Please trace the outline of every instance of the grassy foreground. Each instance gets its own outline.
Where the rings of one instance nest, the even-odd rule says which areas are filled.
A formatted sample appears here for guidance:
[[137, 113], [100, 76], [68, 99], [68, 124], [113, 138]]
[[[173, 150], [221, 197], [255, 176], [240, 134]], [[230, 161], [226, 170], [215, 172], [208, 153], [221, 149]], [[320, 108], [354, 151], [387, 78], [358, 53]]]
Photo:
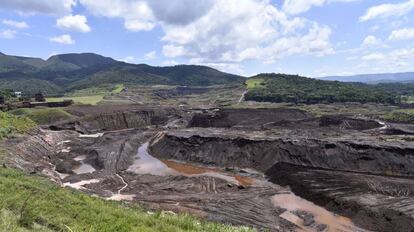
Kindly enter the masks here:
[[11, 169], [0, 168], [0, 231], [42, 231], [64, 231], [73, 232], [94, 231], [105, 232], [158, 231], [251, 231], [250, 229], [218, 224], [199, 220], [187, 215], [172, 215], [161, 213], [149, 214], [141, 208], [136, 205], [127, 205], [90, 196], [54, 185], [47, 180], [39, 177], [28, 176], [18, 171]]
[[14, 134], [23, 134], [28, 132], [35, 127], [36, 127], [36, 123], [29, 119], [29, 118], [12, 115], [7, 113], [3, 112], [0, 111], [0, 140], [1, 140], [10, 136]]

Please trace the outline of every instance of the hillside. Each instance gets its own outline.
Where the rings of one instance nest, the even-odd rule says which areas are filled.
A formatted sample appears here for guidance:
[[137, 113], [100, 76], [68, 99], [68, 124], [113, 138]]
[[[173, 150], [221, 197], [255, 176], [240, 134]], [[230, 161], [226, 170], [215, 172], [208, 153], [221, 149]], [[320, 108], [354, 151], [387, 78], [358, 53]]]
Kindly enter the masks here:
[[323, 77], [319, 79], [326, 80], [334, 81], [351, 82], [360, 82], [373, 84], [384, 83], [390, 83], [401, 82], [405, 83], [412, 82], [414, 83], [414, 72], [407, 72], [403, 73], [393, 73], [371, 74], [358, 75], [348, 76], [335, 76]]
[[380, 87], [361, 83], [346, 83], [335, 81], [328, 81], [320, 80], [298, 76], [281, 74], [260, 74], [249, 79], [247, 82], [249, 90], [246, 96], [246, 100], [274, 102], [287, 102], [311, 104], [320, 103], [347, 102], [356, 102], [367, 103], [365, 102], [394, 104], [400, 102], [400, 95], [384, 84]]
[[156, 67], [143, 64], [131, 64], [117, 61], [111, 58], [106, 57], [91, 53], [54, 55], [47, 60], [36, 58], [11, 56], [0, 53], [0, 89], [11, 89], [31, 93], [41, 90], [49, 94], [56, 94], [106, 84], [121, 84], [158, 85], [158, 84], [169, 85], [202, 86], [235, 83], [240, 83], [244, 81], [243, 77], [231, 74], [225, 73], [209, 67], [193, 65], [183, 65], [168, 67]]

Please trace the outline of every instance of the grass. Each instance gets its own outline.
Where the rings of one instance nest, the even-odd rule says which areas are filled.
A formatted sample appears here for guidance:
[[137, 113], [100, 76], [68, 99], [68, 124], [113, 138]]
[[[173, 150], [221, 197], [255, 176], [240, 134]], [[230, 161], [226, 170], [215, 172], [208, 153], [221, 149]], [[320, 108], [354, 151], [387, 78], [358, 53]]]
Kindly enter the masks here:
[[398, 110], [395, 110], [384, 115], [383, 118], [385, 120], [393, 122], [403, 123], [407, 123], [414, 124], [414, 109], [402, 109]]
[[30, 119], [26, 117], [22, 116], [16, 116], [8, 113], [2, 112], [0, 112], [0, 140], [4, 139], [13, 135], [14, 134], [24, 134], [36, 127], [36, 123], [34, 122]]
[[74, 96], [76, 97], [70, 96], [54, 98], [47, 98], [46, 100], [49, 102], [57, 102], [65, 100], [73, 100], [75, 104], [95, 105], [102, 101], [105, 95], [103, 94], [97, 94], [99, 95], [80, 96]]
[[29, 118], [38, 124], [42, 125], [55, 123], [55, 122], [72, 118], [72, 115], [60, 108], [37, 108], [33, 109], [21, 108], [22, 109], [18, 109], [10, 111], [11, 114], [18, 116], [25, 116]]
[[249, 89], [251, 89], [255, 88], [260, 87], [264, 80], [260, 78], [250, 78], [252, 79], [248, 79], [246, 82], [248, 90]]
[[118, 84], [114, 86], [113, 85], [109, 86], [94, 87], [80, 90], [78, 90], [63, 97], [53, 97], [45, 99], [49, 102], [57, 102], [65, 100], [73, 100], [75, 104], [94, 105], [96, 105], [103, 101], [105, 96], [109, 94], [115, 94], [119, 93], [124, 89], [124, 85], [122, 84]]
[[404, 103], [413, 104], [414, 102], [414, 96], [402, 96], [403, 100]]
[[122, 92], [123, 89], [125, 88], [123, 84], [117, 84], [113, 90], [111, 91], [114, 95], [115, 94]]
[[107, 232], [155, 231], [253, 231], [244, 227], [235, 227], [227, 225], [213, 223], [200, 220], [188, 215], [171, 215], [159, 212], [153, 214], [149, 214], [144, 210], [138, 206], [133, 204], [126, 204], [105, 200], [67, 189], [62, 188], [51, 183], [47, 180], [39, 177], [32, 176], [28, 176], [18, 171], [11, 169], [0, 168], [0, 211], [1, 215], [0, 224], [0, 231], [71, 231], [75, 232], [91, 231]]

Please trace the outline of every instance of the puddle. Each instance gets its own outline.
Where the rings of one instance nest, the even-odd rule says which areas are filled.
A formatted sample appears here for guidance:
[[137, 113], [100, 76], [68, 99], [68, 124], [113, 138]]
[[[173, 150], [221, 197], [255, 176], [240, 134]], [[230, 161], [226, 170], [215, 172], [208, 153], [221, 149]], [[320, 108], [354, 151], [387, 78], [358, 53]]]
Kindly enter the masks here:
[[74, 160], [77, 161], [82, 161], [86, 159], [87, 158], [86, 155], [82, 155], [75, 157]]
[[115, 194], [110, 197], [106, 199], [110, 200], [119, 201], [125, 201], [123, 200], [129, 201], [131, 201], [137, 196], [133, 194], [129, 195], [117, 194]]
[[70, 148], [65, 148], [67, 149], [63, 149], [62, 148], [61, 153], [70, 153]]
[[147, 150], [149, 143], [146, 143], [139, 147], [136, 159], [132, 165], [126, 170], [137, 174], [142, 174], [163, 175], [168, 175], [177, 174], [174, 170], [169, 168], [166, 164], [150, 155], [147, 151]]
[[80, 190], [82, 189], [86, 189], [86, 188], [82, 186], [95, 183], [99, 183], [101, 181], [97, 179], [91, 179], [89, 180], [85, 180], [73, 183], [68, 182], [63, 184], [64, 187], [69, 187]]
[[[272, 197], [272, 201], [273, 205], [288, 210], [279, 216], [293, 223], [299, 227], [299, 231], [310, 231], [308, 232], [318, 231], [315, 224], [323, 224], [327, 226], [325, 230], [321, 231], [334, 232], [361, 232], [366, 231], [355, 226], [349, 218], [343, 217], [332, 213], [323, 208], [316, 205], [291, 193], [287, 194], [279, 194]], [[307, 226], [306, 227], [305, 222], [302, 218], [294, 213], [298, 211], [304, 211], [313, 215], [315, 223]]]
[[74, 173], [79, 175], [80, 174], [92, 173], [97, 170], [91, 165], [81, 162], [80, 168], [79, 166], [78, 168], [73, 170]]
[[79, 138], [98, 138], [103, 136], [105, 134], [103, 133], [97, 133], [95, 134], [79, 134]]
[[226, 181], [230, 182], [234, 184], [247, 185], [251, 185], [255, 182], [253, 180], [247, 177], [236, 175], [228, 174], [217, 168], [201, 167], [175, 161], [167, 160], [159, 160], [150, 155], [147, 150], [149, 143], [144, 143], [138, 150], [137, 158], [127, 171], [133, 172], [137, 174], [167, 175], [174, 175], [197, 176], [209, 176], [222, 179]]

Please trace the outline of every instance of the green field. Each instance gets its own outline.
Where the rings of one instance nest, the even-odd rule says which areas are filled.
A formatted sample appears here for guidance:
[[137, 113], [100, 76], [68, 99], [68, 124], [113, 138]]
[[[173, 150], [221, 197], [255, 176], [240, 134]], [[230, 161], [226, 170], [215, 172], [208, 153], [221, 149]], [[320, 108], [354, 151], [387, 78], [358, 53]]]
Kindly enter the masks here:
[[102, 101], [103, 101], [104, 97], [111, 94], [117, 94], [121, 92], [124, 88], [124, 84], [118, 84], [118, 85], [95, 87], [79, 90], [76, 91], [72, 93], [67, 94], [63, 97], [52, 97], [45, 99], [49, 102], [59, 102], [65, 100], [73, 100], [75, 104], [96, 105]]
[[399, 110], [395, 110], [384, 115], [383, 118], [385, 120], [393, 122], [404, 123], [414, 124], [414, 109], [401, 109]]
[[116, 94], [119, 93], [125, 88], [123, 84], [119, 84], [115, 86], [115, 87], [112, 91], [112, 93]]
[[8, 113], [10, 113], [17, 116], [24, 116], [28, 118], [41, 125], [54, 123], [62, 120], [66, 120], [72, 118], [72, 115], [62, 109], [58, 108], [26, 108], [23, 108], [19, 109], [13, 110]]
[[260, 87], [264, 80], [260, 78], [250, 78], [252, 79], [248, 79], [246, 82], [248, 90], [249, 89], [256, 88], [256, 87]]
[[101, 101], [102, 101], [105, 95], [103, 94], [98, 94], [100, 95], [82, 96], [74, 96], [76, 97], [71, 96], [54, 98], [47, 98], [45, 99], [49, 102], [58, 102], [66, 100], [73, 100], [75, 104], [95, 105], [96, 105]]
[[11, 169], [0, 168], [0, 231], [42, 231], [95, 232], [100, 232], [163, 231], [167, 232], [178, 231], [253, 231], [246, 228], [213, 223], [200, 220], [188, 215], [175, 215], [159, 212], [149, 213], [137, 205], [131, 204], [126, 204], [105, 200], [68, 189], [65, 189], [51, 183], [47, 180], [39, 177], [32, 176], [28, 176], [18, 171]]
[[414, 102], [414, 96], [402, 96], [403, 102], [404, 103], [413, 104]]

